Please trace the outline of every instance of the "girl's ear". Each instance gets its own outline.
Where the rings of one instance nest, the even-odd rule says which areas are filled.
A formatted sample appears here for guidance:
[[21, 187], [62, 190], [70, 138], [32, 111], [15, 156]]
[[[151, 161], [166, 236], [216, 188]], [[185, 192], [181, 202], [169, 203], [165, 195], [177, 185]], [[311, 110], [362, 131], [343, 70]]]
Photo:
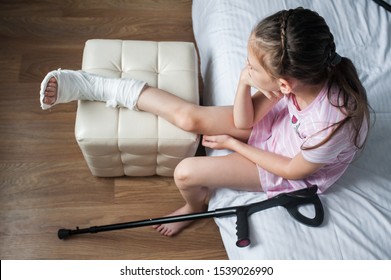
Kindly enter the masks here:
[[286, 94], [288, 94], [292, 92], [292, 87], [289, 81], [288, 81], [284, 79], [280, 78], [279, 80], [278, 78], [278, 82], [280, 89], [281, 93]]

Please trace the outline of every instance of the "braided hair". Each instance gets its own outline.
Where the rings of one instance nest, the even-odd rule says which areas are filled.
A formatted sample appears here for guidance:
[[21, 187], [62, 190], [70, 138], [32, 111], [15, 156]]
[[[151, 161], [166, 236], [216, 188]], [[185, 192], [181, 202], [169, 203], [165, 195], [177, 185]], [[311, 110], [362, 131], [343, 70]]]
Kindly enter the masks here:
[[[312, 149], [320, 146], [327, 142], [344, 124], [351, 123], [355, 132], [351, 140], [357, 148], [362, 148], [364, 142], [360, 137], [360, 130], [363, 125], [369, 126], [369, 106], [365, 89], [359, 79], [357, 71], [351, 60], [341, 56], [337, 53], [333, 35], [325, 21], [319, 14], [313, 11], [299, 7], [294, 9], [280, 11], [266, 18], [257, 24], [253, 30], [249, 41], [250, 47], [267, 73], [274, 79], [283, 78], [293, 78], [310, 85], [319, 85], [328, 81], [328, 99], [332, 105], [339, 108], [347, 117], [341, 121], [331, 125], [335, 127], [332, 133], [322, 142], [315, 146], [301, 149]], [[333, 99], [331, 95], [335, 92], [330, 90], [335, 84], [339, 89], [338, 96]]]

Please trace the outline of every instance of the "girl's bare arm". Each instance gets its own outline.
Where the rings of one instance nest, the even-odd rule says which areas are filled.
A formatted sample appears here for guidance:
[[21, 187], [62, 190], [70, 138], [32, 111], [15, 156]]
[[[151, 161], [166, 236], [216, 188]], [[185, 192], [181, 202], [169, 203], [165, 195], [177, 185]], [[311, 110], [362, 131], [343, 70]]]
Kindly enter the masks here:
[[242, 70], [235, 98], [233, 113], [234, 117], [234, 123], [237, 128], [242, 129], [249, 129], [253, 127], [255, 123], [259, 122], [273, 107], [280, 99], [282, 96], [275, 93], [264, 92], [264, 90], [258, 89], [258, 92], [251, 96], [251, 92], [252, 82], [251, 77], [249, 76], [247, 67]]
[[219, 135], [217, 136], [204, 136], [203, 141], [204, 146], [215, 149], [229, 149], [238, 153], [267, 171], [283, 178], [293, 180], [303, 179], [309, 176], [325, 165], [322, 163], [312, 163], [304, 159], [301, 152], [292, 158], [287, 157], [270, 152], [259, 149], [251, 146], [226, 135]]

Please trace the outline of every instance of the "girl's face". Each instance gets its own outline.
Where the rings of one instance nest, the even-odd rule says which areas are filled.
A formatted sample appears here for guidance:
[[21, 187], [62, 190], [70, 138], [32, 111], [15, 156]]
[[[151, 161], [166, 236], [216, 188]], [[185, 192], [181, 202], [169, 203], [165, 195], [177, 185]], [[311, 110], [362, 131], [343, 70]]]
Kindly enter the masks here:
[[278, 80], [270, 76], [259, 62], [259, 60], [255, 54], [254, 53], [249, 43], [248, 51], [247, 64], [250, 78], [251, 77], [254, 87], [261, 90], [272, 91], [279, 91], [280, 89], [278, 85]]

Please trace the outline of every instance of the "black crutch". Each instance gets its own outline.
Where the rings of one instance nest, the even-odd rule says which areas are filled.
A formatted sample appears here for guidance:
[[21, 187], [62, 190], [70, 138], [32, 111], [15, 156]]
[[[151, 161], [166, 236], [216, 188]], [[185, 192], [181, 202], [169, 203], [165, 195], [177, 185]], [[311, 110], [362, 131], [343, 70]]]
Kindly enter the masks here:
[[[298, 221], [306, 225], [315, 227], [322, 224], [324, 216], [324, 212], [322, 204], [317, 194], [318, 186], [314, 186], [296, 191], [287, 193], [283, 193], [269, 199], [262, 201], [246, 205], [215, 209], [215, 210], [184, 215], [172, 216], [150, 219], [122, 223], [91, 227], [82, 229], [78, 227], [74, 230], [68, 229], [58, 229], [58, 235], [59, 239], [66, 239], [74, 235], [89, 233], [96, 233], [100, 232], [125, 229], [162, 224], [209, 218], [216, 218], [236, 215], [237, 219], [236, 223], [237, 237], [236, 245], [239, 247], [247, 247], [250, 243], [249, 234], [248, 217], [252, 214], [272, 207], [279, 206], [286, 208], [290, 215]], [[298, 207], [305, 204], [313, 204], [315, 211], [315, 217], [309, 218], [300, 213]]]

